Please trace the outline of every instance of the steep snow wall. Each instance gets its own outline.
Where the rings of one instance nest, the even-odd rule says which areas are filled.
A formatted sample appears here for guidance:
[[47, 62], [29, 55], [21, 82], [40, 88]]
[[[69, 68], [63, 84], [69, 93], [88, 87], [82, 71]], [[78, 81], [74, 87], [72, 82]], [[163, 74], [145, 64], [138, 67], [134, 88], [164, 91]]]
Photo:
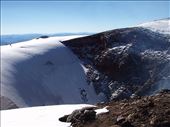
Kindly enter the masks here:
[[35, 106], [42, 105], [60, 104], [73, 103], [94, 103], [98, 101], [97, 96], [94, 91], [93, 86], [87, 85], [86, 78], [84, 70], [80, 62], [74, 54], [66, 47], [58, 41], [77, 37], [76, 35], [71, 37], [53, 37], [45, 39], [34, 39], [30, 41], [13, 44], [11, 45], [1, 46], [1, 95], [7, 98], [13, 102], [19, 107]]

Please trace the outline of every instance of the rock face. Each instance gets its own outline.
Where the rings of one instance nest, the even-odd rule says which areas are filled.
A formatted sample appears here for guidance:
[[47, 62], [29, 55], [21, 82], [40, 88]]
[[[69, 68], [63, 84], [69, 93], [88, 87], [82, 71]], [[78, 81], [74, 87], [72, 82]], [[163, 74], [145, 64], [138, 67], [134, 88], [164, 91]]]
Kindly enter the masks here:
[[161, 89], [164, 88], [170, 89], [170, 34], [163, 34], [139, 27], [135, 27], [131, 28], [118, 29], [97, 34], [90, 36], [64, 41], [63, 43], [70, 48], [81, 60], [87, 69], [87, 79], [89, 83], [93, 85], [95, 89], [97, 94], [106, 97], [105, 101], [110, 100], [120, 100], [120, 99], [133, 97], [137, 95], [148, 95], [155, 93]]

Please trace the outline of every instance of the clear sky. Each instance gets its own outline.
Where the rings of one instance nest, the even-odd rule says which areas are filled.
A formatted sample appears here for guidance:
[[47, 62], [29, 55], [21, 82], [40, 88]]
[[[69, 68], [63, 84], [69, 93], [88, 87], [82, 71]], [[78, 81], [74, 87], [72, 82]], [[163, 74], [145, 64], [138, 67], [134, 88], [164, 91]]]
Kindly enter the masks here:
[[1, 34], [14, 34], [37, 33], [50, 33], [73, 32], [97, 32], [130, 26], [133, 26], [144, 22], [170, 17], [170, 12], [169, 8], [170, 6], [170, 2], [166, 1], [162, 2], [157, 1], [157, 2], [152, 1], [148, 2], [148, 1], [143, 2], [135, 1], [123, 1], [119, 2], [113, 1], [112, 2], [106, 1], [81, 2], [71, 1], [70, 2], [66, 1], [62, 2], [53, 1], [49, 2], [36, 1], [25, 1], [21, 2], [13, 1], [1, 1]]

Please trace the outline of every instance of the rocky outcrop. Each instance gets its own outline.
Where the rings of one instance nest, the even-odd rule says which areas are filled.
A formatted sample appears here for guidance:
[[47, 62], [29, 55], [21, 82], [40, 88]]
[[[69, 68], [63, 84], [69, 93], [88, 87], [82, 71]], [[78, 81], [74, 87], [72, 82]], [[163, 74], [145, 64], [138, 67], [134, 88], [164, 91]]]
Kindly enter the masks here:
[[104, 114], [97, 116], [95, 120], [88, 122], [84, 123], [78, 122], [72, 127], [169, 127], [170, 125], [170, 92], [169, 90], [165, 90], [161, 92], [155, 95], [156, 96], [138, 97], [133, 99], [117, 101], [113, 101], [105, 104], [100, 104], [96, 106], [101, 107], [105, 107], [106, 105], [109, 111], [109, 113]]
[[71, 122], [72, 127], [73, 126], [76, 126], [80, 124], [87, 123], [85, 122], [90, 122], [96, 119], [96, 112], [94, 111], [94, 107], [87, 107], [77, 110], [73, 111], [70, 115], [66, 115], [58, 119], [63, 122]]

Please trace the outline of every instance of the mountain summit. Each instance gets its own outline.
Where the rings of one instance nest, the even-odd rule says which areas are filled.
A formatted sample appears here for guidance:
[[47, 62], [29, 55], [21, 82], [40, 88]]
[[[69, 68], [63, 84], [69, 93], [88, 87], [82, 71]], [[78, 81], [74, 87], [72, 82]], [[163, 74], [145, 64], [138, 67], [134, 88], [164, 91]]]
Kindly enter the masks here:
[[165, 19], [146, 23], [130, 28], [117, 29], [96, 34], [89, 36], [82, 36], [53, 37], [34, 39], [33, 40], [9, 45], [1, 46], [1, 107], [3, 109], [22, 107], [39, 106], [56, 104], [85, 103], [89, 103], [106, 102], [114, 100], [119, 100], [129, 98], [133, 98], [136, 96], [151, 95], [156, 93], [162, 89], [170, 89], [170, 40], [169, 27], [170, 19]]

